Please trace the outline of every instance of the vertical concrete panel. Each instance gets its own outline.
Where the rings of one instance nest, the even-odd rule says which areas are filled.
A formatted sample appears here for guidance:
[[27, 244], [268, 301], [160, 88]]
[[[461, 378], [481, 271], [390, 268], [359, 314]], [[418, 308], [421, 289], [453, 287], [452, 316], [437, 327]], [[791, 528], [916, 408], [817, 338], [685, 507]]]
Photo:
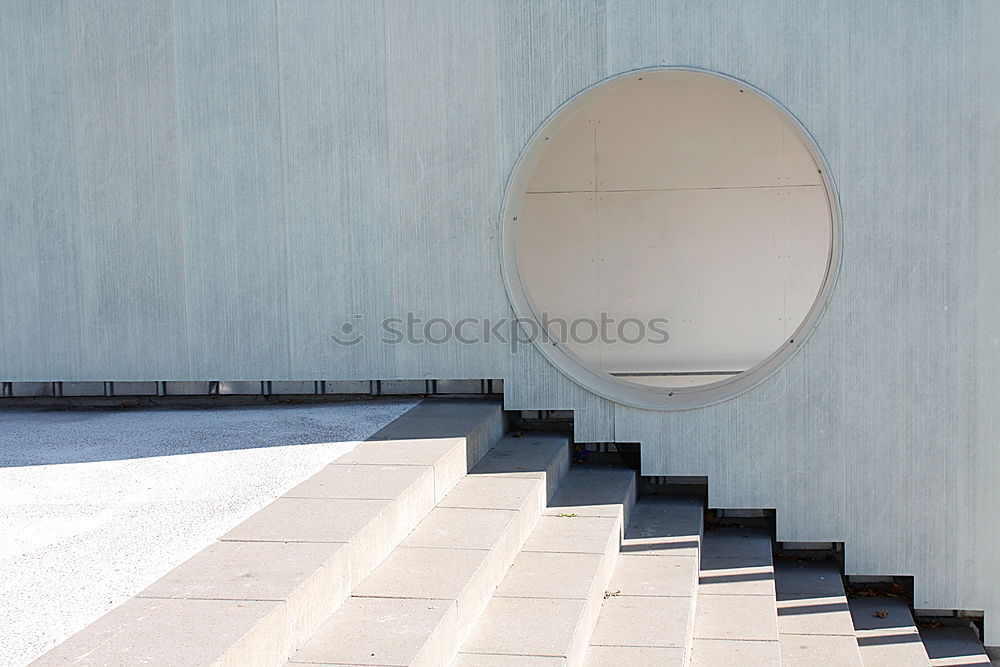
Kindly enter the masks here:
[[280, 379], [287, 376], [290, 365], [288, 304], [286, 272], [287, 236], [284, 196], [280, 106], [281, 92], [278, 80], [277, 33], [274, 3], [263, 0], [235, 0], [207, 3], [190, 0], [178, 0], [176, 10], [177, 100], [180, 127], [181, 209], [184, 237], [184, 261], [190, 347], [190, 379]]
[[996, 409], [1000, 400], [1000, 302], [997, 298], [997, 287], [1000, 282], [1000, 149], [1000, 70], [994, 64], [1000, 62], [1000, 4], [985, 2], [975, 23], [963, 33], [978, 40], [977, 76], [967, 82], [977, 96], [969, 101], [976, 112], [975, 123], [970, 123], [969, 137], [981, 148], [968, 154], [976, 188], [975, 206], [976, 270], [977, 274], [974, 327], [963, 340], [974, 339], [976, 348], [975, 367], [967, 388], [973, 397], [964, 404], [974, 419], [972, 444], [968, 453], [970, 489], [964, 495], [969, 502], [967, 512], [970, 524], [959, 543], [959, 548], [975, 557], [977, 567], [969, 568], [962, 591], [966, 599], [981, 599], [985, 608], [985, 644], [1000, 647], [1000, 568], [995, 555], [1000, 553], [1000, 531], [995, 529], [1000, 511], [1000, 445], [1000, 412]]
[[529, 0], [502, 1], [497, 17], [499, 40], [496, 56], [498, 76], [498, 130], [505, 160], [503, 178], [508, 178], [521, 152], [526, 146], [532, 134], [552, 112], [573, 95], [606, 76], [605, 54], [607, 5], [606, 0], [583, 0], [571, 3], [540, 3]]
[[59, 1], [0, 4], [0, 205], [0, 226], [3, 232], [0, 255], [0, 375], [5, 380], [49, 380], [87, 373], [81, 365], [79, 287], [79, 244], [70, 69], [72, 61], [66, 3]]
[[178, 202], [177, 123], [176, 113], [172, 3], [168, 0], [138, 4], [126, 1], [100, 4], [78, 3], [71, 4], [72, 84], [75, 126], [75, 164], [79, 189], [80, 271], [79, 294], [84, 318], [80, 345], [87, 368], [100, 368], [105, 375], [78, 379], [149, 380], [187, 368], [182, 246]]
[[[446, 318], [452, 322], [471, 315], [498, 316], [506, 309], [497, 256], [498, 216], [505, 172], [497, 133], [498, 73], [496, 58], [498, 43], [496, 11], [504, 3], [484, 2], [471, 4], [460, 0], [402, 0], [385, 4], [385, 27], [390, 189], [385, 194], [389, 209], [387, 239], [391, 253], [383, 267], [396, 287], [392, 309], [398, 318], [409, 312], [426, 323], [432, 318]], [[401, 377], [487, 378], [501, 368], [503, 346], [454, 342], [443, 344], [427, 343], [396, 347], [395, 372]], [[437, 341], [445, 335], [444, 324], [420, 329]]]
[[335, 370], [340, 378], [380, 378], [393, 376], [395, 346], [380, 344], [378, 322], [391, 313], [397, 287], [392, 277], [394, 221], [389, 218], [389, 163], [400, 151], [400, 146], [389, 142], [383, 33], [385, 29], [382, 0], [336, 3], [289, 0], [278, 4], [279, 52], [284, 133], [289, 241], [289, 288], [293, 377], [313, 377], [318, 369]]

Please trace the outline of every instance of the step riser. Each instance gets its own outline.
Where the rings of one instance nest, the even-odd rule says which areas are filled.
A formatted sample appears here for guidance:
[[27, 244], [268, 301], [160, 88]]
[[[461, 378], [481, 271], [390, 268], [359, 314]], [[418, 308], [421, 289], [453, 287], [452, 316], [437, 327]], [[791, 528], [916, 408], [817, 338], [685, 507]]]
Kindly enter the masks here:
[[[296, 631], [295, 623], [288, 614], [276, 611], [273, 617], [258, 625], [254, 631], [239, 641], [217, 661], [211, 667], [266, 667], [283, 664], [290, 649], [288, 638]], [[278, 620], [279, 616], [283, 621], [283, 627]]]
[[[324, 621], [350, 594], [351, 580], [349, 555], [342, 551], [299, 587], [285, 602], [285, 613], [288, 626], [286, 633], [289, 645], [285, 648], [285, 658], [306, 640]], [[250, 635], [260, 635], [265, 641], [269, 634], [267, 628], [261, 628]]]
[[456, 642], [455, 638], [459, 631], [459, 619], [457, 603], [451, 609], [446, 617], [437, 627], [433, 633], [428, 639], [416, 658], [410, 663], [411, 667], [438, 667], [443, 664], [442, 657], [453, 654], [455, 649]]

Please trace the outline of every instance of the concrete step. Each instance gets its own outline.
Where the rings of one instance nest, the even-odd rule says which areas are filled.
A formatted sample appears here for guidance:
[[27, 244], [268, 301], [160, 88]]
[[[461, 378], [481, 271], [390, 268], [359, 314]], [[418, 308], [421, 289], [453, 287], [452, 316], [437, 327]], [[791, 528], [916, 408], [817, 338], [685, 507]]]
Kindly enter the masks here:
[[292, 657], [289, 664], [443, 665], [450, 661], [504, 577], [545, 507], [549, 491], [568, 470], [570, 453], [566, 436], [538, 435], [503, 439], [429, 514]]
[[864, 667], [915, 667], [931, 665], [915, 625], [909, 608], [906, 602], [898, 598], [883, 596], [849, 598], [849, 605], [856, 637]]
[[991, 662], [982, 643], [971, 627], [965, 626], [941, 626], [937, 627], [918, 627], [920, 635], [931, 664], [935, 667], [991, 667]]
[[35, 665], [280, 665], [339, 607], [353, 588], [371, 572], [465, 475], [471, 465], [501, 437], [506, 422], [498, 402], [426, 400], [358, 446], [239, 525], [217, 541], [140, 593], [41, 657]]
[[686, 665], [689, 657], [698, 582], [700, 546], [703, 522], [701, 499], [669, 498], [649, 496], [636, 503], [608, 589], [609, 595], [603, 602], [596, 628], [591, 639], [585, 662], [588, 667], [647, 666]]
[[691, 664], [695, 667], [738, 665], [780, 666], [780, 655], [771, 538], [766, 530], [754, 528], [724, 527], [704, 533], [693, 640]]
[[783, 667], [862, 667], [862, 662], [839, 567], [834, 561], [797, 560], [778, 560], [774, 566], [781, 662]]
[[635, 471], [621, 467], [588, 465], [573, 468], [563, 481], [495, 593], [453, 664], [457, 667], [516, 665], [581, 665], [619, 550], [623, 526], [635, 499]]

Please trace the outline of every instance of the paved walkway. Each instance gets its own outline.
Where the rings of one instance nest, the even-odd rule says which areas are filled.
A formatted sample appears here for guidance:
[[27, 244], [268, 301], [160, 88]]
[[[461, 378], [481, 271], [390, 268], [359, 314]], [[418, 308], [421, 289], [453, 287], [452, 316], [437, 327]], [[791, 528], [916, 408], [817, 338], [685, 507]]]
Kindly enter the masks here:
[[0, 408], [0, 573], [0, 661], [4, 665], [24, 664], [130, 597], [254, 512], [412, 407], [413, 401], [373, 400], [330, 404], [178, 409], [77, 410], [57, 411]]

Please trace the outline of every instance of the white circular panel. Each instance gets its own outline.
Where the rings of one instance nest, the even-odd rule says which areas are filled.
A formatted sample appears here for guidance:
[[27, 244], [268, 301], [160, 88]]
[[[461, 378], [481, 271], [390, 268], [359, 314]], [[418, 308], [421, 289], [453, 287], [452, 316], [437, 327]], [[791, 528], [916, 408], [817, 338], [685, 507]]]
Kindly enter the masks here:
[[658, 68], [619, 75], [583, 91], [551, 115], [530, 140], [509, 182], [504, 208], [502, 264], [511, 302], [541, 351], [575, 382], [606, 398], [643, 408], [684, 409], [719, 402], [753, 387], [787, 362], [818, 322], [832, 289], [841, 248], [836, 196], [820, 152], [804, 128], [774, 100], [745, 83], [723, 75], [690, 69]]

